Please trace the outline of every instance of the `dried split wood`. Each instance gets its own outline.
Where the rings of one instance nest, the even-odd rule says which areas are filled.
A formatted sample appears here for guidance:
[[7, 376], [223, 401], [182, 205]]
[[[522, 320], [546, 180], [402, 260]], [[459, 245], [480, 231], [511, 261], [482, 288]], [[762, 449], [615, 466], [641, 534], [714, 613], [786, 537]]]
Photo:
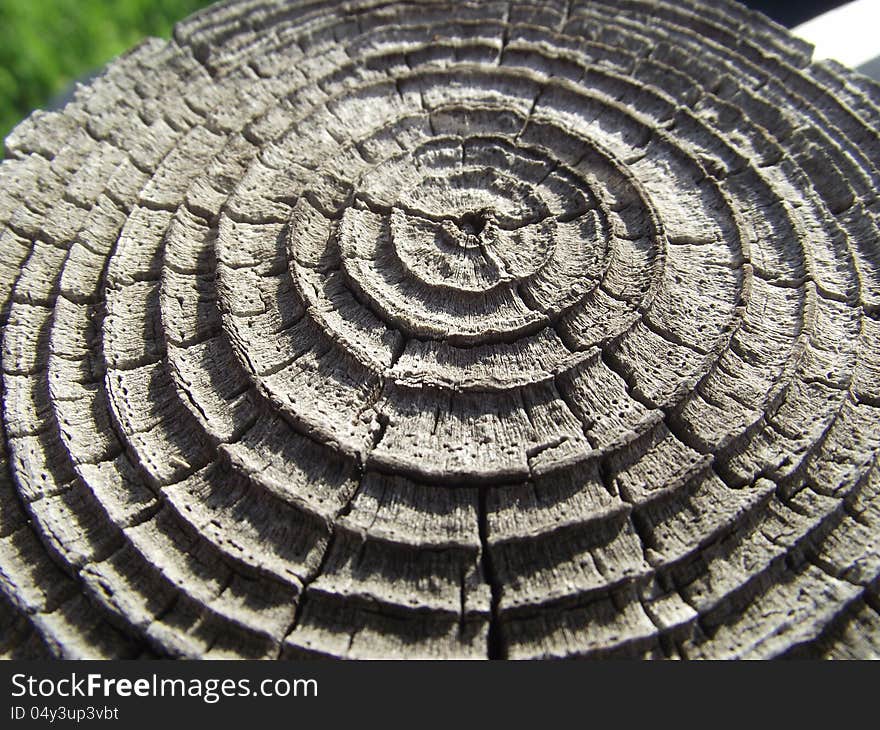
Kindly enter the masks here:
[[811, 64], [810, 50], [762, 17], [729, 2], [297, 2], [232, 0], [180, 23], [171, 42], [148, 41], [113, 63], [60, 113], [35, 113], [11, 134], [0, 176], [3, 444], [0, 490], [0, 648], [7, 656], [480, 657], [859, 657], [880, 655], [880, 469], [880, 202], [880, 90], [836, 64]]

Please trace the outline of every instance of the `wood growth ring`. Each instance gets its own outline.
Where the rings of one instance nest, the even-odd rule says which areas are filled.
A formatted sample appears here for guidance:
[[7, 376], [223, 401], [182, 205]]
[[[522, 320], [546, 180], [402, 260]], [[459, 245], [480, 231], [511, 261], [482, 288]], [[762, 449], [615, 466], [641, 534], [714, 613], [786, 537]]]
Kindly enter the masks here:
[[171, 41], [149, 40], [115, 61], [59, 112], [37, 112], [12, 132], [0, 173], [3, 430], [0, 479], [0, 619], [6, 627], [0, 647], [8, 656], [463, 657], [880, 657], [880, 320], [880, 88], [837, 64], [811, 62], [810, 49], [761, 16], [731, 2], [421, 2], [230, 0], [180, 22]]

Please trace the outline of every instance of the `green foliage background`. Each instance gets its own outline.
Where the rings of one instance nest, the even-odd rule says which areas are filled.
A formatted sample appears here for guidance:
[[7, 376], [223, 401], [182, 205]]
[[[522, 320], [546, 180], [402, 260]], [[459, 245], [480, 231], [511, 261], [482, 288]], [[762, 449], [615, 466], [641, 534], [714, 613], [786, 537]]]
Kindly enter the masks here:
[[209, 4], [212, 0], [0, 0], [0, 139], [4, 138], [12, 128], [33, 109], [44, 107], [76, 81], [101, 68], [110, 60], [148, 36], [168, 37], [174, 22]]

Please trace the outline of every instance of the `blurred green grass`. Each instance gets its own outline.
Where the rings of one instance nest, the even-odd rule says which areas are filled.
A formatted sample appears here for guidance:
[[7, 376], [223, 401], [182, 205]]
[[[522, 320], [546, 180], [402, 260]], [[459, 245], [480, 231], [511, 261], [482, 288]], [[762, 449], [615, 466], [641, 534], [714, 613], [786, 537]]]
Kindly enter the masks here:
[[169, 37], [174, 22], [209, 4], [212, 0], [0, 0], [0, 141], [23, 118], [36, 108], [43, 108], [75, 82], [98, 70], [113, 58], [148, 36]]

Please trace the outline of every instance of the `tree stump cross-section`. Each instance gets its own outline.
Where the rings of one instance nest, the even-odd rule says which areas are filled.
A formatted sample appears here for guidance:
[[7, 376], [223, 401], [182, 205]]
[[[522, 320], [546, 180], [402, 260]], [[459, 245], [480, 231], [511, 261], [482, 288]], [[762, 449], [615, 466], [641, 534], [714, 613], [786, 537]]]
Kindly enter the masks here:
[[59, 112], [36, 112], [11, 132], [0, 172], [3, 434], [0, 479], [0, 649], [6, 657], [139, 657], [727, 658], [880, 657], [880, 87], [833, 62], [812, 63], [811, 49], [765, 18], [735, 3], [632, 1], [419, 2], [230, 0], [179, 23], [171, 41], [148, 40], [112, 63]]

